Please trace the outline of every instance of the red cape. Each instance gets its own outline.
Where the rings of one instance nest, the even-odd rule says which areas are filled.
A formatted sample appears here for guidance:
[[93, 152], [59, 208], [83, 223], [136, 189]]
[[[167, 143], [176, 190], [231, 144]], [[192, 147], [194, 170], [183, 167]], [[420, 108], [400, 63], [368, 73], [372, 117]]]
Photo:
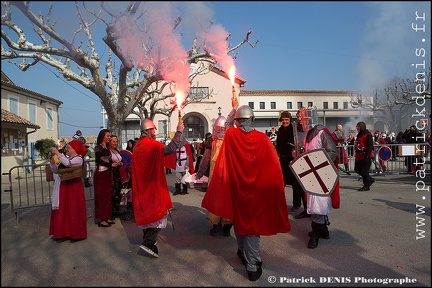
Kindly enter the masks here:
[[[339, 176], [335, 187], [333, 192], [330, 195], [332, 202], [332, 207], [335, 209], [339, 209], [340, 207], [340, 179]], [[331, 136], [332, 139], [336, 141], [335, 135], [328, 130], [328, 128], [324, 127], [320, 127], [320, 129], [324, 131], [326, 133]], [[339, 156], [338, 158], [337, 156], [333, 162], [336, 168], [339, 166]], [[307, 194], [306, 192], [306, 196], [307, 198]], [[336, 152], [339, 153], [339, 152], [340, 151]]]
[[[176, 168], [176, 154], [174, 153], [170, 153], [172, 154], [165, 155], [164, 163], [165, 167], [175, 170]], [[186, 149], [189, 160], [189, 173], [191, 174], [195, 174], [191, 145], [188, 143], [184, 145]]]
[[232, 221], [240, 235], [273, 235], [279, 233], [288, 233], [291, 229], [289, 221], [284, 188], [284, 183], [281, 168], [276, 151], [266, 134], [255, 130], [248, 132], [235, 128], [229, 128], [226, 132], [223, 143], [218, 156], [209, 186], [203, 199], [201, 206], [214, 214]]
[[169, 192], [164, 167], [164, 144], [147, 137], [138, 139], [133, 151], [133, 158], [131, 162], [132, 176], [132, 198], [135, 221], [138, 226], [153, 223], [163, 218], [167, 213], [173, 206]]

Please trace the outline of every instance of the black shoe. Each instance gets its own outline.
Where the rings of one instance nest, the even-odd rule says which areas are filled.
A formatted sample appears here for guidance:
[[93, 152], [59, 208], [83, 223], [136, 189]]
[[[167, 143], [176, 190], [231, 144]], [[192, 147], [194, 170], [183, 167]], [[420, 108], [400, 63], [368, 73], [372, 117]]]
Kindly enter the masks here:
[[311, 217], [311, 214], [309, 214], [305, 211], [304, 211], [299, 214], [293, 217], [296, 219], [309, 218]]
[[[330, 237], [328, 232], [325, 234], [321, 234], [320, 232], [319, 237], [319, 238], [324, 239], [329, 239]], [[308, 231], [308, 236], [311, 237], [313, 232], [311, 230], [309, 233]]]
[[256, 264], [258, 268], [257, 267], [257, 271], [252, 272], [250, 271], [246, 271], [248, 272], [248, 276], [250, 281], [255, 281], [259, 279], [262, 274], [263, 270], [262, 269], [262, 262], [257, 262]]
[[61, 243], [66, 241], [67, 239], [67, 237], [62, 237], [64, 238], [54, 238], [55, 242], [57, 243]]
[[175, 193], [174, 191], [173, 195], [180, 195], [181, 193], [181, 188], [180, 183], [175, 183]]
[[308, 243], [308, 247], [309, 249], [313, 249], [317, 247], [319, 242], [319, 235], [313, 232], [312, 232]]
[[368, 186], [364, 186], [361, 188], [357, 190], [359, 191], [369, 191], [370, 190]]
[[348, 170], [340, 169], [340, 170], [348, 175], [352, 175], [351, 174]]
[[141, 246], [140, 244], [140, 248], [146, 252], [148, 254], [156, 258], [158, 258], [158, 249], [156, 245], [152, 245], [152, 247], [145, 246], [143, 243]]
[[70, 242], [73, 243], [81, 241], [86, 239], [87, 238], [82, 238], [80, 239], [70, 239]]
[[218, 225], [212, 225], [214, 226], [210, 229], [210, 233], [212, 234], [216, 234], [217, 233], [219, 229], [218, 230]]
[[182, 188], [181, 193], [183, 195], [190, 194], [188, 192], [188, 188], [186, 184], [182, 184]]
[[238, 249], [237, 254], [237, 255], [240, 259], [242, 263], [242, 264], [246, 266], [247, 265], [247, 261], [244, 256], [244, 254], [239, 250], [241, 249]]
[[222, 228], [223, 230], [223, 236], [228, 237], [230, 236], [230, 231], [232, 227], [232, 224], [225, 224], [225, 226], [224, 224]]

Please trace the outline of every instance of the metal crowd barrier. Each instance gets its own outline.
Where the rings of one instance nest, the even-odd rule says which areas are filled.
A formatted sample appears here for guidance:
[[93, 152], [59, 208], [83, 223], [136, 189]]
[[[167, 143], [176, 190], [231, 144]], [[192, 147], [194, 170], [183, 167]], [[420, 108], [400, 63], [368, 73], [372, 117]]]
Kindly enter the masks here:
[[[21, 210], [36, 207], [47, 206], [52, 204], [51, 200], [54, 183], [53, 181], [47, 181], [47, 176], [46, 169], [51, 169], [46, 167], [47, 163], [39, 164], [16, 166], [12, 167], [7, 173], [2, 173], [2, 175], [8, 176], [9, 184], [9, 189], [5, 189], [4, 192], [10, 193], [10, 202], [11, 210], [15, 215], [17, 224], [19, 223]], [[84, 187], [86, 200], [93, 200], [94, 194], [93, 185], [89, 187]], [[94, 171], [95, 161], [93, 160], [89, 160], [91, 171]], [[92, 177], [90, 177], [90, 183], [94, 183]], [[84, 184], [84, 178], [83, 180], [83, 186]]]
[[[371, 167], [371, 174], [414, 174], [412, 168], [407, 166], [408, 162], [415, 162], [420, 163], [417, 165], [413, 165], [424, 170], [426, 174], [431, 174], [430, 159], [430, 144], [426, 143], [417, 143], [417, 148], [408, 146], [412, 146], [415, 144], [392, 144], [374, 145], [374, 151], [375, 157], [373, 157]], [[354, 168], [355, 161], [354, 154], [354, 145], [346, 145], [344, 146], [337, 146], [337, 147], [345, 150], [347, 154], [349, 162], [349, 170], [351, 173], [355, 173]], [[382, 147], [388, 147], [391, 152], [391, 157], [387, 160], [381, 160], [379, 157], [379, 152]], [[402, 156], [405, 151], [405, 148], [410, 148], [418, 155], [408, 156]], [[344, 169], [343, 161], [339, 158], [339, 166]], [[386, 152], [382, 154], [388, 155]]]
[[[29, 208], [51, 205], [51, 199], [53, 187], [53, 181], [46, 181], [46, 163], [39, 164], [16, 166], [11, 168], [8, 173], [3, 173], [3, 175], [7, 175], [9, 179], [9, 188], [3, 191], [10, 193], [10, 199], [11, 211], [15, 213], [17, 223], [19, 223], [20, 211]], [[403, 156], [399, 155], [403, 144], [384, 144], [392, 150], [392, 157], [387, 161], [381, 161], [375, 159], [371, 166], [371, 173], [378, 174], [397, 174], [412, 173], [414, 178], [415, 176], [410, 167], [407, 167], [405, 161], [409, 157], [415, 156]], [[415, 158], [420, 159], [425, 162], [421, 165], [426, 174], [430, 174], [430, 145], [426, 143], [424, 144], [419, 144], [419, 150], [424, 150]], [[355, 173], [354, 168], [355, 159], [354, 158], [354, 153], [351, 154], [352, 145], [338, 147], [346, 150], [349, 161], [349, 171], [351, 174]], [[85, 187], [86, 200], [94, 200], [94, 191], [93, 186], [89, 187]], [[94, 172], [95, 160], [91, 159], [89, 162], [92, 170]], [[377, 151], [384, 145], [374, 145], [375, 151]], [[343, 161], [339, 161], [339, 167], [344, 169]], [[379, 166], [380, 162], [385, 165], [386, 169], [384, 170]], [[93, 183], [92, 176], [89, 181]]]

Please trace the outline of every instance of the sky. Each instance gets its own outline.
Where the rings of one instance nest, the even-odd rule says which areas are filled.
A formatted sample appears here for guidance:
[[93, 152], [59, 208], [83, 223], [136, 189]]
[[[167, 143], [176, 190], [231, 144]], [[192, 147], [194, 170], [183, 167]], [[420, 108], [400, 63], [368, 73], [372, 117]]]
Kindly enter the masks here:
[[[421, 72], [421, 64], [426, 63], [426, 67], [430, 67], [431, 5], [429, 1], [417, 2], [327, 2], [231, 1], [189, 2], [185, 1], [183, 7], [177, 7], [182, 15], [185, 26], [196, 24], [198, 15], [208, 18], [231, 34], [228, 44], [235, 46], [245, 38], [247, 31], [252, 30], [249, 39], [252, 44], [259, 40], [258, 44], [253, 48], [246, 44], [236, 50], [232, 58], [236, 69], [236, 75], [246, 80], [243, 90], [351, 90], [360, 91], [364, 95], [370, 95], [377, 89], [381, 89], [393, 78], [414, 78], [416, 72]], [[60, 136], [72, 136], [78, 128], [86, 135], [97, 135], [103, 123], [100, 100], [93, 94], [76, 83], [66, 81], [53, 68], [46, 64], [34, 66], [27, 72], [23, 72], [6, 60], [2, 60], [2, 71], [17, 85], [64, 102], [60, 107]], [[191, 49], [191, 41], [195, 35], [188, 30], [179, 29], [180, 40], [186, 50]], [[421, 27], [426, 26], [426, 32], [412, 30], [412, 24]], [[72, 15], [58, 15], [58, 19], [69, 19]], [[191, 6], [199, 10], [197, 15], [190, 12]], [[70, 2], [55, 2], [55, 5], [70, 5]], [[60, 21], [56, 26], [68, 25], [67, 21]], [[416, 17], [416, 13], [421, 17], [425, 13], [426, 21]], [[424, 55], [419, 56], [420, 49], [424, 49]], [[65, 6], [61, 11], [72, 11]], [[99, 38], [104, 36], [102, 31]]]

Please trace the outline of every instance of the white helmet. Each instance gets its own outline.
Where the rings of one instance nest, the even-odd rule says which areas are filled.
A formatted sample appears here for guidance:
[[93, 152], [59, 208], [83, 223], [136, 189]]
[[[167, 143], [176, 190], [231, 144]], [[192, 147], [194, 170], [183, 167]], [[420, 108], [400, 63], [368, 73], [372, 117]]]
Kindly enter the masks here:
[[213, 128], [213, 133], [212, 137], [216, 139], [224, 139], [225, 129], [226, 118], [223, 116], [219, 116], [215, 121]]
[[226, 119], [224, 116], [220, 116], [215, 120], [214, 127], [218, 126], [219, 127], [225, 127]]
[[246, 119], [253, 118], [254, 116], [252, 109], [247, 105], [243, 105], [237, 108], [234, 118], [235, 119]]
[[153, 129], [157, 130], [155, 125], [152, 120], [151, 120], [147, 118], [145, 118], [141, 123], [141, 131], [144, 131], [149, 129]]

